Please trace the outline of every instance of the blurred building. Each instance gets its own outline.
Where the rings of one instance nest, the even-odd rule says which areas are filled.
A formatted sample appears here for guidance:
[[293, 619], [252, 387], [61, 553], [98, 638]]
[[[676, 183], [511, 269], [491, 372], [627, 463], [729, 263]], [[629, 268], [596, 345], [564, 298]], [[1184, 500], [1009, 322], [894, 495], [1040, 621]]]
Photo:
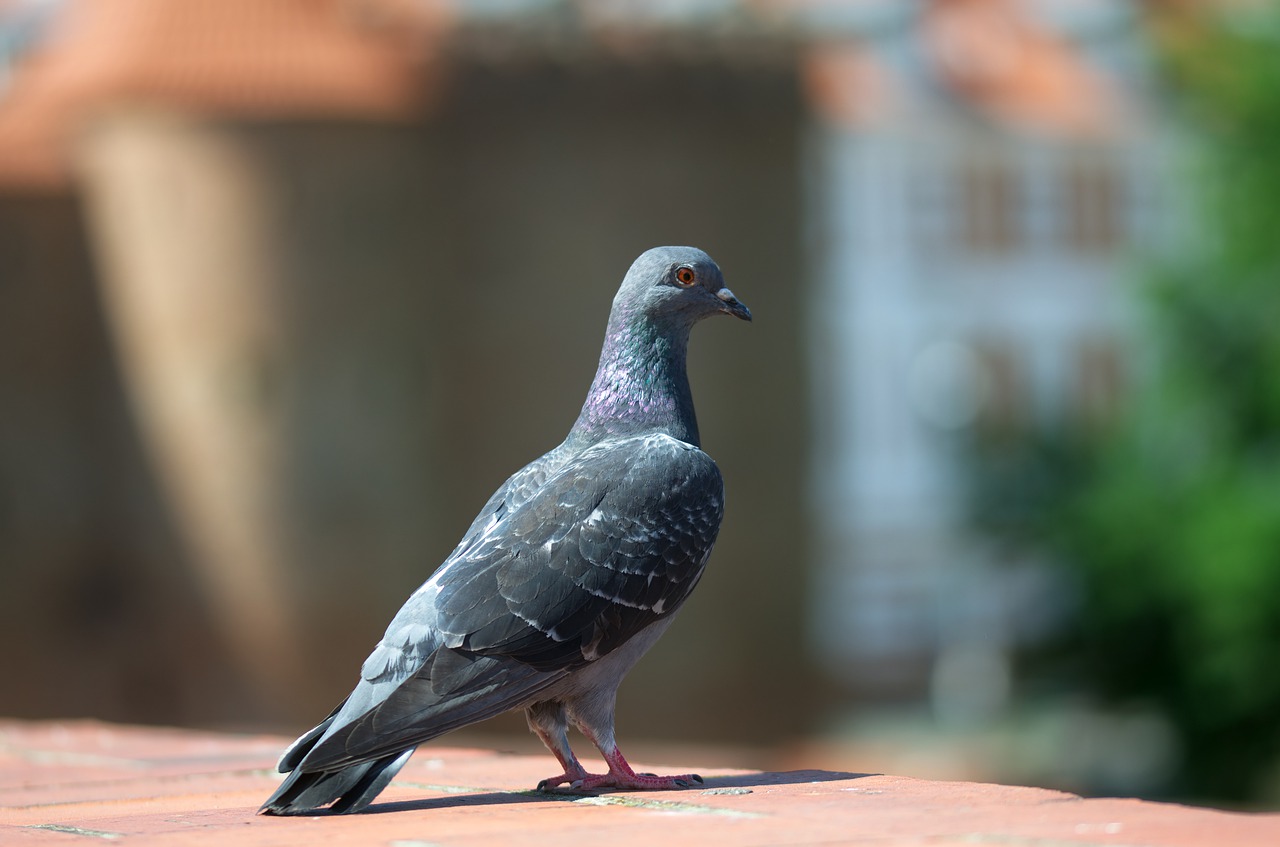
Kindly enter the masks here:
[[1, 612], [42, 647], [4, 658], [0, 673], [34, 684], [0, 700], [0, 713], [75, 713], [195, 722], [313, 718], [317, 700], [340, 696], [392, 609], [449, 549], [475, 507], [509, 471], [562, 438], [589, 380], [612, 287], [633, 255], [658, 242], [707, 247], [760, 319], [746, 334], [709, 326], [690, 363], [708, 448], [726, 471], [730, 508], [712, 572], [682, 621], [632, 677], [619, 719], [650, 734], [672, 732], [668, 692], [720, 709], [693, 710], [684, 732], [771, 741], [806, 730], [827, 705], [819, 691], [884, 699], [920, 699], [958, 660], [1000, 676], [1006, 653], [1062, 610], [1052, 572], [1032, 557], [1010, 563], [965, 529], [963, 442], [974, 429], [1103, 415], [1124, 383], [1125, 283], [1132, 249], [1151, 230], [1160, 161], [1138, 3], [1121, 0], [737, 0], [440, 2], [436, 0], [19, 0], [0, 7], [0, 266], [18, 309], [4, 310], [3, 424], [0, 435]]
[[1035, 549], [1004, 550], [971, 530], [967, 507], [975, 439], [1094, 426], [1115, 408], [1130, 368], [1131, 302], [1139, 252], [1161, 229], [1160, 186], [1168, 145], [1138, 4], [1126, 2], [1015, 2], [960, 0], [921, 4], [863, 3], [838, 38], [833, 24], [806, 58], [815, 122], [809, 145], [810, 223], [819, 283], [810, 318], [818, 428], [812, 489], [821, 539], [812, 638], [828, 669], [854, 690], [875, 698], [913, 698], [929, 687], [940, 710], [999, 709], [1008, 690], [1010, 653], [1051, 633], [1073, 604], [1069, 586]]

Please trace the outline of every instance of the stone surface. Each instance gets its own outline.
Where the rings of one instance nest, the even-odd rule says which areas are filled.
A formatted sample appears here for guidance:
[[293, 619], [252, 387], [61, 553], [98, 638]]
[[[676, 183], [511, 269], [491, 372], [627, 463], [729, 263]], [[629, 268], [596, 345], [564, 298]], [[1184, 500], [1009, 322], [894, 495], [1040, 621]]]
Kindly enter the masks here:
[[[540, 795], [528, 790], [555, 767], [549, 756], [526, 756], [435, 746], [423, 748], [368, 811], [356, 816], [258, 817], [254, 812], [279, 779], [272, 766], [287, 738], [120, 726], [89, 721], [33, 723], [0, 720], [0, 845], [82, 845], [111, 840], [126, 844], [290, 845], [315, 843], [429, 847], [456, 845], [528, 845], [607, 844], [611, 847], [660, 844], [1036, 845], [1040, 847], [1220, 845], [1272, 847], [1280, 843], [1280, 814], [1242, 814], [1126, 799], [1087, 799], [1051, 790], [811, 770], [776, 773], [703, 769], [706, 785], [683, 791], [588, 796]], [[683, 772], [696, 762], [643, 766], [642, 770]]]

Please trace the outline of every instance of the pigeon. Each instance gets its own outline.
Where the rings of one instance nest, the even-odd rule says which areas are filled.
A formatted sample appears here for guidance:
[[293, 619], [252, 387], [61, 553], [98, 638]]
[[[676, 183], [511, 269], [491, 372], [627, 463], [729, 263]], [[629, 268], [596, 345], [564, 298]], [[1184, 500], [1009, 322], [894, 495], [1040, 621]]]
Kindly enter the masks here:
[[[721, 524], [724, 499], [722, 474], [702, 449], [686, 369], [686, 351], [692, 325], [714, 314], [727, 314], [750, 322], [752, 314], [725, 285], [721, 269], [704, 251], [689, 247], [661, 247], [647, 250], [631, 265], [613, 301], [599, 365], [581, 412], [563, 443], [516, 472], [487, 501], [455, 549], [397, 613], [361, 669], [360, 680], [345, 701], [283, 753], [277, 770], [288, 775], [258, 813], [304, 815], [327, 806], [332, 813], [356, 813], [374, 801], [419, 745], [450, 731], [509, 711], [523, 708], [530, 728], [558, 760], [561, 772], [538, 783], [538, 791], [677, 789], [703, 782], [696, 774], [661, 776], [635, 773], [617, 746], [614, 725], [616, 690], [626, 673], [666, 630], [704, 573]], [[589, 774], [570, 748], [566, 730], [572, 724], [602, 753], [608, 773]]]

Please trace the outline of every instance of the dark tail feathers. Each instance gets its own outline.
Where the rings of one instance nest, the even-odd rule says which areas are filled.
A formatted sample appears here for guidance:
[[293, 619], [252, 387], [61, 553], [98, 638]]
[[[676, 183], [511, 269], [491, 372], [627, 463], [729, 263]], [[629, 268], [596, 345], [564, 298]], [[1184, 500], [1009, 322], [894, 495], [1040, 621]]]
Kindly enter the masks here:
[[299, 815], [311, 813], [332, 803], [330, 811], [337, 813], [351, 813], [361, 811], [371, 803], [405, 764], [416, 748], [411, 748], [372, 761], [355, 764], [333, 771], [309, 772], [300, 768], [306, 755], [325, 732], [333, 718], [331, 714], [328, 719], [298, 739], [282, 756], [278, 769], [290, 774], [259, 810], [259, 814], [278, 815]]

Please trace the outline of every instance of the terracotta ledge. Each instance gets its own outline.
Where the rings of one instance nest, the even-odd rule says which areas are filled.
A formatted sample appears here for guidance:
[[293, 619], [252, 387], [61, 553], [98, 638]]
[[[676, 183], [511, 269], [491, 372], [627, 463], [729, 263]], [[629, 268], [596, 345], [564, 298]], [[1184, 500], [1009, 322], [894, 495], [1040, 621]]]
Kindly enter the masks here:
[[[360, 816], [258, 817], [253, 813], [279, 779], [272, 765], [287, 739], [111, 725], [89, 721], [32, 723], [0, 720], [0, 845], [91, 844], [93, 838], [130, 844], [304, 844], [324, 842], [416, 847], [607, 844], [611, 847], [682, 843], [748, 845], [760, 844], [1099, 845], [1220, 845], [1270, 847], [1280, 844], [1280, 814], [1241, 814], [1124, 799], [1088, 799], [1041, 789], [818, 771], [774, 773], [702, 770], [706, 785], [682, 791], [576, 797], [539, 795], [529, 790], [549, 770], [550, 758], [431, 746], [422, 749], [372, 807]], [[688, 772], [688, 762], [672, 767], [645, 765], [642, 770]]]

